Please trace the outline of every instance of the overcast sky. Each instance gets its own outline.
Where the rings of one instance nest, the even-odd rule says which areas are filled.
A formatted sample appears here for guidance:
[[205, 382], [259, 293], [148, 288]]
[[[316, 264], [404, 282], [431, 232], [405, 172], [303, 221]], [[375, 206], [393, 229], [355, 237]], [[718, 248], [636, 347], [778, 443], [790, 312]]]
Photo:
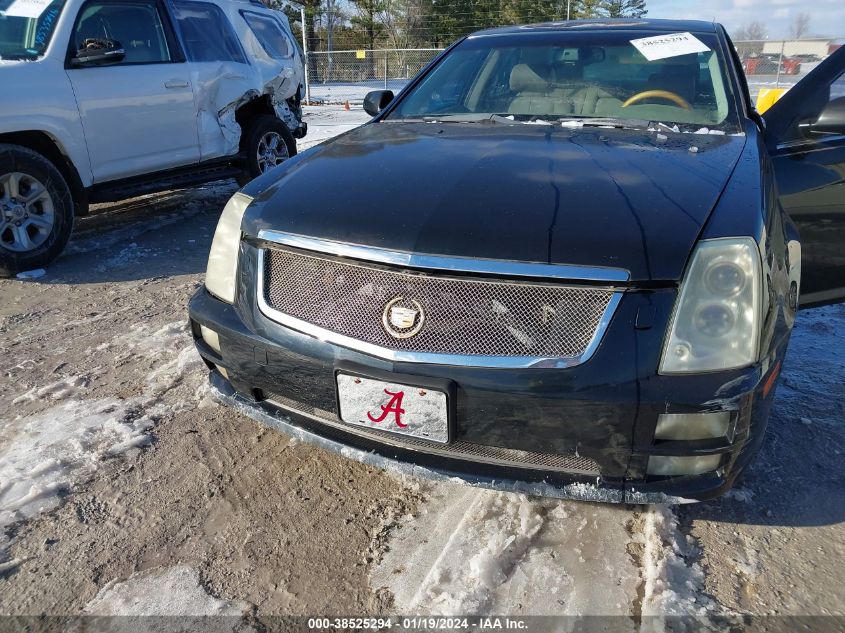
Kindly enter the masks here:
[[725, 25], [729, 33], [750, 22], [756, 20], [767, 24], [770, 39], [776, 39], [788, 36], [790, 23], [797, 13], [805, 12], [811, 15], [810, 30], [811, 35], [845, 38], [845, 0], [667, 0], [647, 0], [648, 17], [659, 18], [680, 18], [710, 20], [715, 20]]

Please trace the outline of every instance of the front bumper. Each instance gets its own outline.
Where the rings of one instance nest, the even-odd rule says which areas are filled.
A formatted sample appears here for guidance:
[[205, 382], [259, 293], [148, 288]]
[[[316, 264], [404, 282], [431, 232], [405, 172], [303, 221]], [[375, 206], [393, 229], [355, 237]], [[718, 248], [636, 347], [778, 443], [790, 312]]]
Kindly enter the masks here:
[[[262, 315], [244, 288], [239, 295], [248, 298], [236, 307], [219, 301], [201, 288], [190, 302], [190, 316], [197, 347], [211, 370], [211, 383], [219, 399], [261, 423], [371, 465], [435, 479], [460, 479], [477, 486], [545, 496], [626, 503], [676, 503], [706, 500], [726, 491], [750, 461], [761, 441], [772, 398], [761, 366], [716, 374], [675, 377], [655, 375], [663, 336], [663, 326], [647, 327], [645, 313], [657, 324], [667, 319], [675, 299], [674, 291], [627, 292], [595, 356], [585, 364], [567, 369], [493, 369], [392, 362], [346, 349], [278, 325]], [[337, 419], [335, 371], [341, 367], [377, 377], [393, 374], [454, 381], [456, 390], [456, 421], [453, 444], [444, 450], [377, 432], [358, 432]], [[699, 412], [731, 410], [731, 436], [714, 440], [654, 442], [658, 414]], [[648, 460], [653, 455], [691, 456], [720, 455], [719, 468], [710, 473], [689, 476], [655, 477], [647, 474]], [[215, 331], [219, 336], [220, 354], [201, 339], [200, 324]]]
[[306, 121], [300, 121], [299, 125], [291, 131], [294, 138], [298, 140], [304, 138], [307, 134], [308, 130], [308, 126]]

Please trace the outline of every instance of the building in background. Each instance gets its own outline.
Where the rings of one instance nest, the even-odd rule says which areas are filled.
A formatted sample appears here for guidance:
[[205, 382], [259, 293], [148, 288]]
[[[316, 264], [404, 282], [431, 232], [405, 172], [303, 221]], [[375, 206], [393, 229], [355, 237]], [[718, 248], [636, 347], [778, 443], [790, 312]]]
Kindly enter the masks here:
[[810, 39], [790, 40], [769, 40], [764, 43], [762, 53], [765, 55], [780, 55], [782, 52], [785, 57], [804, 56], [816, 56], [821, 60], [832, 52], [831, 47], [833, 44], [830, 38], [814, 38]]

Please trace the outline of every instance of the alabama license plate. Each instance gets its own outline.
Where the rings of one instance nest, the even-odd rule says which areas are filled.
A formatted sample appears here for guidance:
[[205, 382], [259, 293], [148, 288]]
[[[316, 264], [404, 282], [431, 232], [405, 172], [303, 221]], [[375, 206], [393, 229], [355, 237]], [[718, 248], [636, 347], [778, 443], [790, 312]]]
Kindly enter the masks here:
[[348, 424], [444, 443], [449, 442], [448, 423], [448, 403], [446, 393], [441, 391], [366, 378], [342, 373], [337, 373], [338, 398], [341, 420]]

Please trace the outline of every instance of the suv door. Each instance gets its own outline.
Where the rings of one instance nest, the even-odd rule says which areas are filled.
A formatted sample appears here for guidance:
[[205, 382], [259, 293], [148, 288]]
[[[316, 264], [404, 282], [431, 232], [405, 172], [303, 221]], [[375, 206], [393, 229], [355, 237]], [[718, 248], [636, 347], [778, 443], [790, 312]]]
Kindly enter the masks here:
[[235, 155], [239, 151], [242, 130], [236, 120], [236, 108], [245, 101], [260, 83], [256, 71], [250, 64], [234, 29], [226, 14], [216, 4], [199, 0], [174, 0], [171, 4], [176, 23], [190, 66], [197, 107], [197, 130], [202, 161], [219, 157]]
[[[199, 162], [199, 155], [195, 105], [188, 66], [172, 33], [162, 6], [154, 0], [89, 0], [80, 9], [73, 28], [66, 67], [77, 101], [96, 183], [158, 171]], [[117, 40], [125, 52], [123, 59], [106, 65], [80, 66], [74, 64], [74, 54], [88, 38]]]
[[801, 307], [822, 305], [845, 300], [845, 46], [831, 55], [787, 93], [765, 113], [767, 146], [772, 157], [782, 205], [800, 230], [802, 250]]

